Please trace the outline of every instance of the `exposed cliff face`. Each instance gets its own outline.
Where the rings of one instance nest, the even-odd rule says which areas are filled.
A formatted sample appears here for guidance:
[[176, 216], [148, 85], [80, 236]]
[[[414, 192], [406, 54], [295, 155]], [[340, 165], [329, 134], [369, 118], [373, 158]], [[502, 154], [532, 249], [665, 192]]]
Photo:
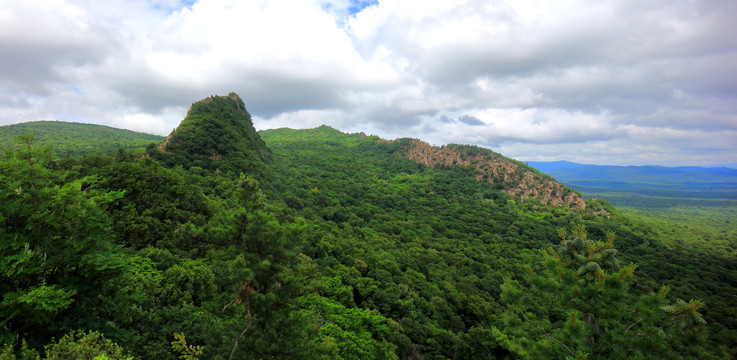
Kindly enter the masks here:
[[432, 146], [419, 140], [410, 140], [395, 153], [395, 154], [434, 168], [436, 167], [469, 166], [475, 168], [477, 180], [489, 183], [513, 196], [518, 196], [523, 200], [529, 198], [535, 198], [544, 203], [586, 209], [586, 203], [579, 195], [551, 178], [536, 173], [531, 168], [483, 148], [463, 145], [449, 145], [441, 147]]
[[167, 150], [167, 146], [176, 131], [176, 129], [174, 129], [166, 138], [162, 143], [160, 143], [158, 147], [159, 151], [164, 152], [168, 151]]

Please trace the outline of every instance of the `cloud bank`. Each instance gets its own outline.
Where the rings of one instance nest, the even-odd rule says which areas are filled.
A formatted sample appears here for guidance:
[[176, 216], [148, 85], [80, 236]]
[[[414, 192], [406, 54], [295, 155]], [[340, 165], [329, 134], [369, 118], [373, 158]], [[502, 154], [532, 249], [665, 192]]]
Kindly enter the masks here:
[[480, 145], [521, 160], [566, 160], [596, 164], [737, 165], [737, 43], [736, 2], [727, 0], [675, 1], [445, 1], [426, 0], [364, 1], [332, 0], [199, 0], [20, 1], [0, 0], [0, 125], [44, 119], [95, 123], [166, 135], [182, 120], [190, 103], [210, 95], [235, 91], [243, 97], [258, 129], [282, 127], [305, 128], [326, 124], [347, 132], [363, 131], [387, 138], [416, 137], [435, 144], [460, 143]]

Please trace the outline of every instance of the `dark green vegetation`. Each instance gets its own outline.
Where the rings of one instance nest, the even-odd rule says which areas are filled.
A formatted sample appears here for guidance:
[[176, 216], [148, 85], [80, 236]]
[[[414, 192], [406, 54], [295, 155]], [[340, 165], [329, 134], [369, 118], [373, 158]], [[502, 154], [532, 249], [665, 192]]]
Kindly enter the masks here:
[[128, 150], [130, 149], [143, 148], [153, 142], [157, 143], [163, 141], [164, 137], [108, 127], [99, 125], [53, 121], [37, 121], [11, 125], [0, 126], [0, 148], [12, 148], [20, 145], [17, 136], [31, 132], [35, 134], [34, 146], [39, 147], [50, 146], [53, 153], [60, 157], [65, 157], [96, 154], [107, 154], [115, 152], [120, 148]]
[[170, 166], [179, 165], [195, 166], [208, 170], [219, 170], [236, 175], [245, 169], [249, 169], [249, 173], [262, 178], [265, 174], [269, 150], [254, 129], [250, 115], [246, 110], [243, 101], [234, 92], [226, 96], [213, 96], [193, 104], [186, 117], [159, 148], [160, 152], [149, 152], [157, 159]]
[[[409, 140], [388, 142], [358, 134], [344, 134], [325, 126], [309, 130], [269, 130], [256, 134], [235, 99], [216, 96], [201, 113], [191, 111], [177, 133], [199, 120], [210, 119], [210, 132], [191, 127], [208, 152], [184, 150], [159, 153], [158, 145], [148, 146], [146, 158], [133, 151], [62, 159], [46, 156], [27, 135], [22, 147], [6, 152], [0, 163], [0, 297], [0, 356], [22, 358], [86, 355], [144, 359], [282, 359], [286, 358], [349, 359], [423, 359], [564, 358], [653, 358], [718, 358], [737, 345], [736, 257], [732, 231], [715, 248], [706, 240], [683, 243], [659, 236], [667, 230], [597, 200], [589, 203], [611, 211], [611, 218], [587, 214], [584, 210], [543, 204], [534, 199], [520, 200], [479, 180], [469, 167], [431, 168], [393, 154]], [[229, 161], [225, 148], [208, 148], [227, 135], [229, 139], [253, 140]], [[573, 236], [561, 235], [559, 228], [574, 232]], [[229, 121], [241, 118], [244, 129]], [[698, 238], [701, 230], [693, 228], [690, 236]], [[189, 149], [186, 139], [179, 149]]]
[[[509, 312], [505, 314], [508, 327], [514, 330], [513, 336], [508, 341], [511, 347], [519, 346], [521, 355], [543, 355], [548, 358], [644, 358], [673, 357], [662, 344], [667, 341], [680, 341], [685, 339], [686, 344], [697, 342], [705, 323], [699, 311], [704, 305], [702, 301], [692, 300], [687, 303], [681, 300], [669, 305], [664, 302], [670, 288], [663, 286], [658, 292], [637, 296], [628, 291], [636, 265], [621, 266], [617, 258], [617, 251], [614, 247], [612, 233], [608, 234], [606, 241], [589, 241], [582, 225], [569, 238], [564, 230], [560, 230], [561, 244], [556, 248], [551, 248], [544, 252], [547, 268], [541, 276], [529, 267], [527, 281], [531, 285], [527, 293], [522, 292], [515, 281], [507, 280], [503, 286], [502, 298], [511, 304]], [[539, 297], [552, 292], [559, 295], [551, 304], [551, 308], [565, 314], [566, 321], [555, 324], [550, 323], [550, 315], [537, 318], [530, 296]], [[701, 350], [695, 347], [683, 346], [679, 355], [694, 358], [702, 355]], [[538, 332], [542, 327], [545, 338], [539, 339], [529, 336]], [[561, 346], [549, 346], [552, 340]]]

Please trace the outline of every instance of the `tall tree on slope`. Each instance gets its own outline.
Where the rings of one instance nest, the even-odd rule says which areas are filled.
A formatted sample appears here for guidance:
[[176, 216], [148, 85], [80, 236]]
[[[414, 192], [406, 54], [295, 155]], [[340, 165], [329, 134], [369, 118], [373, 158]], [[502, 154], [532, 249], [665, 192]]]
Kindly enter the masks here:
[[504, 332], [496, 331], [498, 338], [512, 351], [524, 357], [540, 357], [582, 359], [652, 358], [662, 356], [669, 358], [692, 358], [689, 344], [700, 339], [706, 324], [699, 312], [704, 303], [697, 300], [686, 302], [679, 300], [674, 304], [666, 304], [668, 288], [664, 286], [656, 293], [634, 296], [627, 291], [637, 265], [621, 266], [617, 258], [617, 251], [613, 245], [613, 235], [609, 234], [605, 242], [589, 240], [583, 226], [579, 226], [569, 237], [564, 229], [560, 231], [561, 243], [558, 247], [544, 250], [545, 267], [541, 274], [536, 273], [530, 266], [526, 266], [529, 289], [521, 290], [517, 281], [506, 279], [502, 287], [501, 300], [509, 305], [504, 317]]

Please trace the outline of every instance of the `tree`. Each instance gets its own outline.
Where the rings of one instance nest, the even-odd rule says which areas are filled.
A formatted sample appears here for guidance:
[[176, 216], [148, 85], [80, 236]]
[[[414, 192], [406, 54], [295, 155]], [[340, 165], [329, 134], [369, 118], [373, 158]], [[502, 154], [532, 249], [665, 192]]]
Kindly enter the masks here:
[[186, 360], [197, 360], [198, 356], [202, 354], [202, 350], [204, 347], [202, 346], [188, 345], [185, 336], [183, 333], [174, 333], [175, 341], [171, 342], [172, 349], [176, 352], [180, 354], [179, 359]]
[[114, 190], [124, 191], [124, 196], [118, 205], [111, 209], [113, 228], [118, 237], [119, 242], [134, 248], [143, 248], [147, 246], [155, 246], [172, 250], [190, 250], [198, 245], [176, 230], [183, 224], [203, 225], [212, 215], [208, 199], [183, 169], [179, 168], [169, 169], [149, 159], [137, 159], [130, 161], [117, 161], [100, 169], [101, 179], [98, 187]]
[[117, 344], [105, 338], [102, 334], [93, 331], [86, 333], [79, 331], [72, 331], [61, 338], [58, 342], [51, 344], [46, 347], [46, 360], [53, 360], [76, 359], [91, 360], [96, 359], [119, 360], [132, 360], [133, 358], [125, 354], [125, 350]]
[[315, 358], [318, 354], [316, 333], [311, 328], [308, 312], [299, 310], [296, 300], [303, 292], [303, 280], [294, 268], [299, 260], [295, 252], [301, 230], [299, 224], [282, 224], [276, 220], [273, 214], [266, 211], [264, 197], [256, 180], [241, 175], [233, 199], [237, 202], [233, 208], [226, 211], [208, 227], [202, 230], [202, 236], [209, 237], [208, 241], [229, 246], [226, 252], [212, 251], [209, 255], [224, 263], [224, 273], [220, 276], [230, 282], [228, 287], [232, 296], [222, 309], [225, 315], [231, 317], [233, 326], [229, 331], [235, 335], [229, 358]]
[[694, 299], [687, 303], [680, 300], [670, 306], [664, 302], [669, 289], [664, 286], [656, 293], [634, 296], [627, 291], [637, 265], [621, 266], [616, 256], [617, 252], [613, 245], [613, 235], [608, 235], [606, 242], [588, 240], [584, 227], [580, 225], [569, 238], [564, 230], [559, 231], [562, 241], [558, 247], [544, 250], [545, 268], [540, 275], [530, 267], [526, 267], [529, 288], [522, 292], [516, 281], [507, 278], [502, 286], [501, 300], [509, 305], [505, 317], [505, 333], [497, 332], [498, 337], [509, 350], [525, 357], [575, 358], [582, 359], [673, 357], [688, 356], [688, 348], [679, 342], [679, 338], [697, 339], [706, 325], [698, 310], [705, 304]]
[[100, 292], [101, 284], [118, 273], [124, 262], [117, 247], [113, 246], [110, 236], [110, 224], [105, 207], [123, 195], [119, 192], [107, 192], [92, 188], [98, 178], [90, 177], [65, 182], [64, 174], [46, 168], [52, 158], [48, 150], [33, 148], [34, 135], [30, 133], [18, 137], [26, 146], [23, 150], [8, 151], [0, 163], [0, 343], [17, 342], [32, 334], [28, 344], [36, 348], [53, 336], [60, 335], [70, 327], [88, 326], [97, 319], [91, 311], [100, 311], [103, 296]]

